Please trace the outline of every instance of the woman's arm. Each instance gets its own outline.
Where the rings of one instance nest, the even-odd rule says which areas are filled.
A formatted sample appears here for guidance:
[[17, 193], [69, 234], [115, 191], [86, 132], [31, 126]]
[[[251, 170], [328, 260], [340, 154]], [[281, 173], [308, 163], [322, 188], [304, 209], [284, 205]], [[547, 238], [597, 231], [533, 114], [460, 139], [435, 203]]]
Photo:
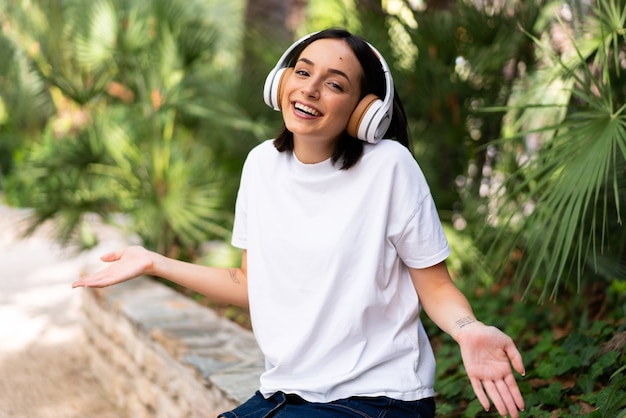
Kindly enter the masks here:
[[445, 261], [434, 266], [422, 269], [409, 269], [416, 290], [423, 308], [426, 313], [443, 331], [447, 333], [459, 344], [464, 365], [474, 391], [484, 409], [489, 410], [490, 403], [487, 397], [491, 398], [498, 412], [503, 416], [518, 417], [518, 410], [524, 410], [524, 402], [511, 369], [511, 363], [519, 373], [524, 374], [524, 368], [521, 356], [511, 338], [494, 327], [484, 325], [476, 319], [467, 299], [451, 280]]
[[410, 273], [421, 304], [424, 310], [436, 325], [458, 342], [458, 334], [464, 327], [476, 321], [473, 311], [467, 299], [453, 283], [444, 261], [434, 266], [422, 269], [415, 269], [409, 268]]
[[243, 249], [241, 268], [217, 268], [198, 265], [168, 258], [139, 246], [132, 246], [120, 251], [109, 253], [101, 257], [103, 261], [111, 263], [108, 267], [94, 274], [82, 277], [77, 281], [73, 283], [73, 287], [105, 287], [143, 275], [157, 276], [166, 279], [202, 294], [213, 300], [229, 303], [244, 307], [248, 307], [247, 276], [247, 252]]

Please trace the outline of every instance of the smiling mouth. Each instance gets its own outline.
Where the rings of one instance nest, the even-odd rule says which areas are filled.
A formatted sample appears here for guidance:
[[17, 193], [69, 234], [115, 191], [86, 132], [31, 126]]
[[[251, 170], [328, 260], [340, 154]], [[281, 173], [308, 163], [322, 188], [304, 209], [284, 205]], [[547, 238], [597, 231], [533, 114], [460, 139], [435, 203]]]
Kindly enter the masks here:
[[301, 103], [295, 102], [294, 104], [294, 108], [298, 111], [307, 115], [312, 116], [321, 116], [321, 113], [315, 109]]

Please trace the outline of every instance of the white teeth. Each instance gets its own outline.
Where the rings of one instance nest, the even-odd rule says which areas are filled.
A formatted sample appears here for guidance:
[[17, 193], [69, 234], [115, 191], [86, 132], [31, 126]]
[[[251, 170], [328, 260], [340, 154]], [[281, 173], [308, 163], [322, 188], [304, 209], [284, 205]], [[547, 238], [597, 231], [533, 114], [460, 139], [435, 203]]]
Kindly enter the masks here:
[[298, 110], [313, 116], [319, 116], [319, 112], [312, 108], [303, 104], [299, 103], [295, 103], [295, 108]]

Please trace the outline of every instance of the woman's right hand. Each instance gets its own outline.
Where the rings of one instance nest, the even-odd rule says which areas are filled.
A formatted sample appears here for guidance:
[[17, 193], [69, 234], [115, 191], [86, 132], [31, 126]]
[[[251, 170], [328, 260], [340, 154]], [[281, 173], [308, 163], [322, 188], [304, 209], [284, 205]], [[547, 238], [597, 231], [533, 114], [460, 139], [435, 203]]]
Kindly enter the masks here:
[[101, 258], [102, 261], [112, 263], [99, 272], [89, 275], [84, 276], [72, 284], [72, 288], [81, 287], [93, 287], [100, 288], [123, 282], [142, 275], [151, 273], [154, 265], [154, 258], [156, 254], [140, 246], [132, 246], [122, 250], [105, 254]]

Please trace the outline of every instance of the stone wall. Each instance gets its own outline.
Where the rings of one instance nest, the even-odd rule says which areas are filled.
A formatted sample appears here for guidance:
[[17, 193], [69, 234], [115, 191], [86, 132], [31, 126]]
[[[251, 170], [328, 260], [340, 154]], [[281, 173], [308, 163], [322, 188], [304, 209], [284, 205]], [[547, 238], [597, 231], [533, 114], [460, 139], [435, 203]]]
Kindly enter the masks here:
[[246, 400], [259, 388], [259, 376], [263, 367], [263, 358], [251, 333], [230, 321], [217, 316], [215, 312], [198, 304], [161, 283], [147, 278], [140, 278], [104, 289], [83, 289], [83, 323], [86, 339], [85, 347], [92, 370], [112, 399], [131, 418], [151, 418], [212, 417]]

